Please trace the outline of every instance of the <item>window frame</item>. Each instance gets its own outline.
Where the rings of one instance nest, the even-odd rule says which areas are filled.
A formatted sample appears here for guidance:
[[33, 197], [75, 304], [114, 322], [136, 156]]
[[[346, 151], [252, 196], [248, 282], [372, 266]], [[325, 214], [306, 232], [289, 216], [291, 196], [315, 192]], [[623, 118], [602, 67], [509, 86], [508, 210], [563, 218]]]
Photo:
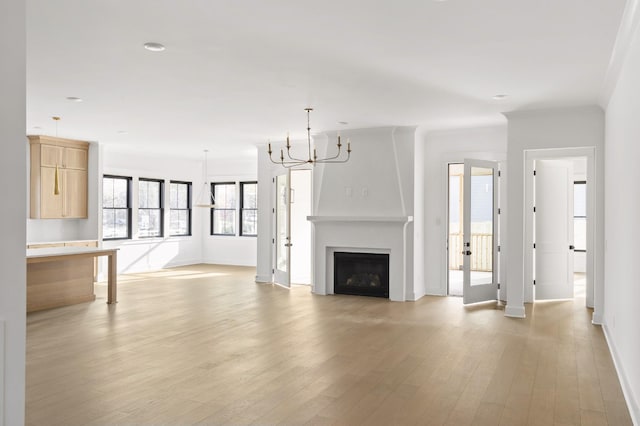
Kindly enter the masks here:
[[[179, 237], [192, 236], [192, 182], [174, 180], [170, 180], [169, 185], [175, 184], [182, 185], [187, 185], [187, 208], [177, 208], [175, 209], [171, 208], [171, 196], [169, 193], [169, 215], [171, 215], [171, 210], [182, 211], [187, 211], [188, 229], [186, 234], [173, 234], [171, 231], [171, 224], [169, 224], [169, 237]], [[171, 216], [169, 216], [169, 222], [171, 222]]]
[[127, 182], [127, 208], [117, 207], [104, 207], [104, 194], [103, 197], [102, 203], [103, 218], [105, 209], [112, 210], [127, 210], [127, 237], [104, 237], [104, 223], [102, 223], [102, 240], [105, 241], [128, 240], [132, 238], [132, 184], [133, 178], [130, 176], [113, 175], [109, 174], [103, 174], [102, 179], [102, 183], [104, 186], [104, 179], [121, 179]]
[[[139, 177], [138, 180], [138, 204], [137, 208], [138, 212], [138, 238], [141, 239], [164, 238], [164, 180], [162, 179], [147, 178]], [[158, 235], [141, 236], [139, 227], [140, 213], [141, 210], [159, 210], [160, 226], [160, 234]], [[139, 186], [140, 182], [154, 182], [159, 183], [159, 207], [150, 208], [148, 207], [140, 207], [140, 188]]]
[[[239, 213], [239, 223], [238, 232], [239, 236], [253, 237], [257, 237], [257, 222], [256, 225], [256, 234], [246, 234], [243, 232], [244, 214], [245, 210], [255, 211], [257, 216], [258, 209], [257, 204], [257, 181], [243, 181], [239, 182], [240, 190]], [[256, 208], [244, 208], [244, 195], [245, 185], [256, 185]]]
[[[214, 207], [210, 209], [210, 236], [238, 236], [238, 229], [237, 216], [238, 204], [236, 200], [236, 205], [232, 208], [220, 208]], [[233, 233], [214, 233], [214, 224], [215, 212], [216, 210], [227, 211], [234, 211], [234, 228]], [[210, 187], [211, 193], [215, 196], [215, 187], [219, 186], [234, 185], [234, 191], [237, 197], [238, 191], [238, 183], [233, 181], [229, 182], [211, 182]], [[214, 204], [215, 206], [215, 199]]]

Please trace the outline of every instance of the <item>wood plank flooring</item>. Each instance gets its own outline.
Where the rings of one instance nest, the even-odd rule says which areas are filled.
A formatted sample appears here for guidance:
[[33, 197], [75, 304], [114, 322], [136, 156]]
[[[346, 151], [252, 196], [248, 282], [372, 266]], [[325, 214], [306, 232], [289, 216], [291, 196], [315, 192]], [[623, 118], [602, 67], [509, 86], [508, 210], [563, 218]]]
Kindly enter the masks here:
[[96, 284], [97, 301], [27, 315], [27, 425], [185, 425], [198, 424], [383, 425], [400, 424], [445, 425], [626, 425], [632, 424], [601, 328], [590, 324], [591, 312], [584, 308], [584, 299], [528, 305], [526, 320], [506, 318], [497, 304], [464, 307], [460, 298], [425, 297], [417, 302], [397, 303], [375, 298], [311, 295], [309, 287], [296, 287], [289, 291], [272, 285], [254, 284], [254, 268], [199, 265], [149, 273], [119, 276], [119, 304], [106, 306], [106, 284]]

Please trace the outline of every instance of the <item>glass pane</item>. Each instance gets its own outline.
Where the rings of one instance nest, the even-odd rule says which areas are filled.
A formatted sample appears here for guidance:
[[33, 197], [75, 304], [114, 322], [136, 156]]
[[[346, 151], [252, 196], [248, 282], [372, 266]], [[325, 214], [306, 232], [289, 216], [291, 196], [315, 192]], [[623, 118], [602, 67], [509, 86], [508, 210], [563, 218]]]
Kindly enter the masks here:
[[257, 235], [257, 210], [243, 210], [242, 215], [242, 235]]
[[244, 183], [243, 186], [243, 205], [242, 203], [243, 208], [253, 209], [257, 208], [257, 184], [248, 184]]
[[139, 180], [139, 208], [160, 208], [160, 189], [161, 185], [160, 182], [154, 181], [147, 181]]
[[185, 209], [189, 208], [188, 201], [188, 191], [189, 185], [187, 184], [179, 184], [178, 189], [178, 194], [177, 207], [180, 208]]
[[113, 184], [113, 203], [114, 207], [121, 208], [128, 208], [128, 180], [123, 178], [115, 178]]
[[235, 235], [235, 210], [214, 209], [214, 234]]
[[178, 189], [180, 184], [172, 183], [170, 183], [170, 190], [169, 188], [170, 196], [170, 209], [174, 209], [178, 208]]
[[188, 210], [170, 210], [170, 235], [188, 235]]
[[115, 226], [115, 233], [114, 238], [128, 238], [128, 209], [116, 209], [115, 212], [115, 220], [114, 218]]
[[288, 212], [287, 207], [287, 199], [288, 175], [279, 175], [276, 180], [276, 265], [277, 269], [283, 271], [287, 272], [287, 247], [284, 245], [287, 244], [287, 231], [288, 221], [287, 216]]
[[146, 237], [161, 236], [160, 210], [152, 209], [140, 209], [138, 216], [138, 235], [141, 237]]
[[111, 209], [103, 209], [103, 238], [114, 238], [116, 233], [115, 224], [115, 211]]
[[581, 217], [586, 217], [586, 184], [582, 183], [575, 183], [574, 186], [574, 216]]
[[114, 179], [110, 178], [103, 178], [103, 207], [114, 207]]
[[471, 274], [470, 285], [492, 284], [493, 280], [493, 206], [494, 202], [493, 169], [489, 168], [471, 167], [470, 204], [471, 224], [470, 249], [471, 253], [470, 260], [470, 266]]
[[586, 244], [587, 218], [574, 218], [574, 244], [576, 250], [586, 250]]

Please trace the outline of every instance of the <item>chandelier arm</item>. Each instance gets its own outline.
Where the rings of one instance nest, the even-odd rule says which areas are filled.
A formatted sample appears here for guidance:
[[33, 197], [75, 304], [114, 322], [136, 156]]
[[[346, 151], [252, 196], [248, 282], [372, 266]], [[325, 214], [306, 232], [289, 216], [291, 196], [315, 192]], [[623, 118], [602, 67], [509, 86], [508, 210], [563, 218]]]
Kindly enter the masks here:
[[300, 162], [307, 162], [311, 159], [310, 156], [308, 160], [306, 160], [302, 159], [291, 156], [290, 152], [290, 148], [288, 146], [287, 149], [287, 156], [288, 156], [290, 160]]
[[331, 158], [316, 160], [315, 163], [346, 163], [350, 158], [350, 152], [348, 152], [347, 157], [344, 159], [340, 160], [336, 160], [333, 158]]
[[274, 161], [272, 158], [272, 156], [270, 152], [269, 154], [269, 158], [272, 163], [275, 164], [284, 166], [288, 164], [303, 164], [308, 162], [306, 161], [301, 160], [299, 161], [286, 161], [283, 159], [282, 159], [279, 161]]

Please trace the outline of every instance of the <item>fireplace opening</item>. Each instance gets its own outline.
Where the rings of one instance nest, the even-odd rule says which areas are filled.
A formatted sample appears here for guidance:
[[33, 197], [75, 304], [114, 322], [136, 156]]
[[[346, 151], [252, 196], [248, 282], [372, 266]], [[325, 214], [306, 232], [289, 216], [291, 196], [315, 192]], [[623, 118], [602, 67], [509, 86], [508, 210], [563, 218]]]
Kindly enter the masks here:
[[334, 294], [342, 294], [381, 297], [389, 298], [389, 254], [365, 253], [339, 252], [334, 252]]

